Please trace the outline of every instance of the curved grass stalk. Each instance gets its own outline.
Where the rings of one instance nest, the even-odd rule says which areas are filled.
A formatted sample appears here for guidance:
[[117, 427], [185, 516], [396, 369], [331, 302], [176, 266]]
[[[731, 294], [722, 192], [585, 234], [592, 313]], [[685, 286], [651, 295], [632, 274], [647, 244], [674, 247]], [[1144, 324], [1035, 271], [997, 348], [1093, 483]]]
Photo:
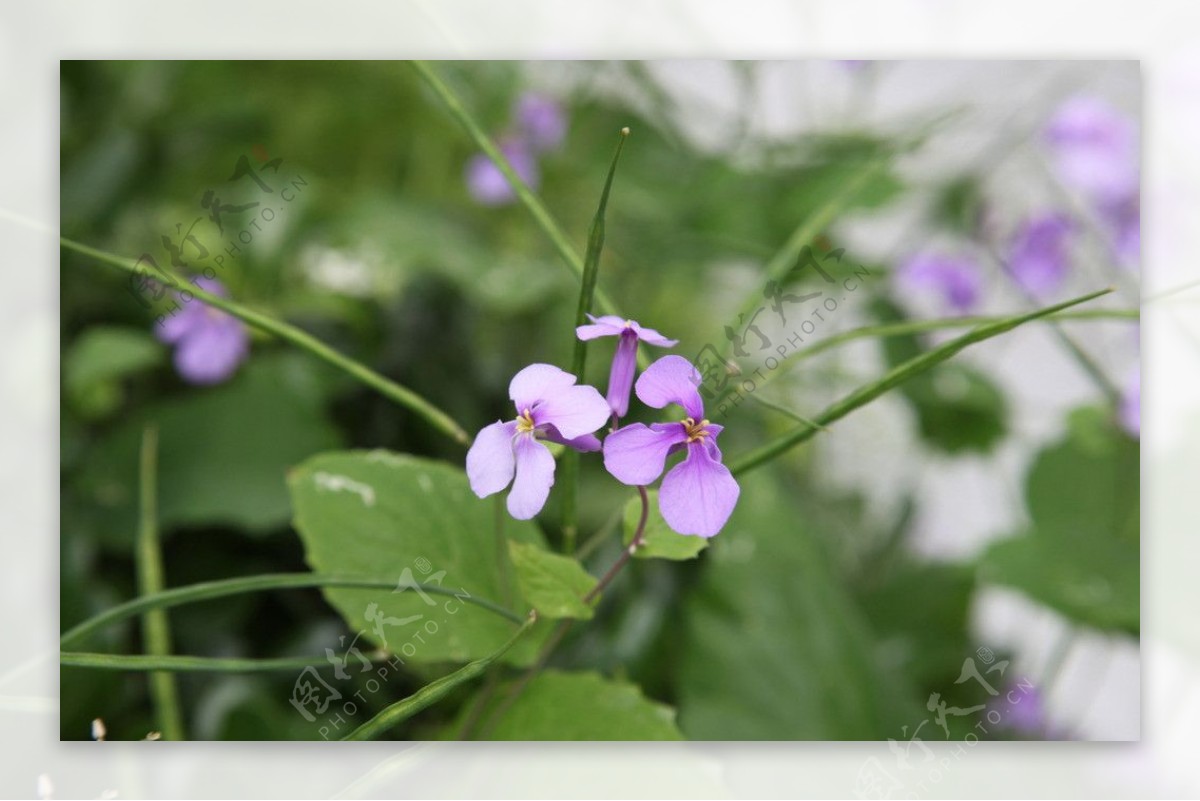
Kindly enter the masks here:
[[258, 329], [278, 337], [344, 371], [353, 377], [421, 417], [436, 430], [463, 445], [468, 445], [471, 440], [464, 430], [446, 413], [418, 394], [374, 371], [359, 362], [340, 353], [301, 329], [252, 310], [237, 303], [210, 293], [180, 278], [159, 272], [150, 272], [125, 258], [60, 237], [61, 246], [132, 274], [158, 281], [175, 290], [185, 291], [207, 305], [220, 309]]
[[970, 332], [895, 367], [877, 381], [862, 387], [827, 408], [814, 418], [811, 424], [803, 424], [772, 441], [732, 461], [728, 466], [734, 475], [746, 472], [764, 464], [810, 438], [819, 430], [873, 400], [911, 377], [947, 360], [970, 345], [992, 338], [1033, 320], [1039, 319], [1110, 293], [1113, 289], [1105, 289], [1029, 313], [978, 326]]
[[[307, 573], [284, 573], [280, 574], [268, 574], [198, 583], [136, 598], [113, 607], [77, 625], [63, 634], [60, 639], [60, 649], [66, 649], [106, 626], [138, 615], [150, 609], [164, 609], [189, 603], [266, 590], [324, 587], [332, 588], [383, 589], [393, 590], [399, 585], [395, 581], [370, 578], [331, 576]], [[458, 597], [462, 602], [474, 605], [515, 623], [522, 623], [523, 617], [488, 600], [477, 597], [460, 589], [447, 588], [435, 585], [413, 584], [414, 588], [419, 588], [430, 594]]]
[[[239, 673], [299, 670], [311, 666], [318, 667], [329, 664], [325, 656], [262, 658], [236, 657], [210, 657], [183, 655], [108, 654], [104, 653], [67, 651], [59, 654], [59, 665], [77, 667], [134, 672], [150, 671], [179, 672], [226, 672]], [[367, 659], [378, 662], [391, 658], [391, 654], [374, 652], [363, 654]]]
[[387, 707], [367, 722], [345, 735], [342, 740], [371, 740], [440, 700], [457, 687], [481, 675], [528, 633], [538, 619], [536, 612], [531, 611], [523, 623], [506, 643], [490, 655], [474, 661], [443, 677], [423, 687], [412, 695]]

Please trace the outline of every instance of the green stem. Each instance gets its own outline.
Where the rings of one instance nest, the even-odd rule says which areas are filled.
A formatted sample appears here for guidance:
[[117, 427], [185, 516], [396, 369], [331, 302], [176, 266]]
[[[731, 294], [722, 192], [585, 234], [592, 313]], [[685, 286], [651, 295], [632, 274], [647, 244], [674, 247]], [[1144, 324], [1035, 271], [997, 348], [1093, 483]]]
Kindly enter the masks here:
[[[517, 197], [549, 239], [563, 262], [577, 278], [582, 278], [584, 273], [584, 262], [560, 226], [553, 218], [538, 197], [523, 181], [495, 143], [476, 122], [454, 93], [424, 61], [413, 61], [411, 66], [440, 99], [454, 118], [461, 124], [478, 148], [494, 163], [504, 176]], [[603, 290], [597, 288], [594, 296], [603, 313], [623, 316]], [[639, 363], [644, 369], [649, 363], [643, 352], [639, 352]]]
[[[371, 578], [330, 576], [307, 573], [282, 573], [251, 576], [198, 583], [136, 598], [113, 607], [77, 625], [63, 634], [60, 639], [60, 649], [65, 649], [110, 624], [136, 616], [149, 609], [173, 607], [189, 603], [266, 590], [309, 588], [318, 587], [370, 589], [395, 589], [398, 585], [396, 581]], [[413, 584], [428, 593], [454, 597], [503, 617], [518, 624], [524, 620], [521, 616], [492, 602], [464, 591], [428, 584]]]
[[1110, 293], [1112, 289], [1105, 289], [1029, 313], [980, 326], [961, 336], [897, 366], [875, 382], [862, 387], [822, 411], [811, 424], [805, 424], [754, 450], [731, 462], [728, 467], [735, 475], [746, 472], [771, 460], [810, 438], [819, 430], [816, 426], [826, 426], [865, 405], [909, 378], [945, 361], [970, 345], [999, 335], [1026, 323]]
[[279, 321], [231, 301], [208, 292], [178, 277], [141, 268], [130, 260], [60, 237], [61, 246], [132, 274], [157, 281], [181, 292], [185, 291], [203, 303], [226, 312], [253, 327], [276, 336], [340, 369], [421, 417], [438, 431], [462, 445], [470, 444], [470, 437], [450, 416], [413, 391], [381, 375], [355, 360], [343, 355], [309, 334], [287, 323]]
[[[586, 324], [591, 310], [598, 277], [600, 259], [605, 239], [605, 214], [615, 172], [629, 129], [622, 128], [589, 233], [575, 320], [575, 327]], [[577, 508], [579, 453], [569, 449], [562, 460], [563, 508], [563, 551], [571, 555], [575, 551], [577, 532]], [[583, 382], [586, 365], [587, 342], [572, 335], [574, 350], [570, 372]]]
[[[164, 574], [158, 537], [156, 485], [157, 467], [157, 428], [148, 424], [143, 431], [140, 456], [140, 494], [139, 525], [137, 540], [137, 566], [139, 595], [146, 596], [161, 592], [164, 586]], [[149, 676], [151, 695], [155, 706], [162, 737], [167, 740], [186, 740], [176, 683], [173, 675], [167, 672], [154, 672]], [[148, 654], [152, 658], [169, 657], [171, 650], [171, 637], [168, 617], [164, 609], [149, 609], [142, 617], [143, 636]]]
[[537, 613], [531, 611], [523, 623], [506, 643], [490, 655], [470, 663], [422, 688], [412, 695], [387, 707], [371, 719], [342, 738], [344, 740], [369, 740], [377, 737], [438, 701], [458, 687], [484, 673], [490, 665], [507, 653], [518, 641], [524, 637], [537, 621]]
[[[188, 672], [264, 672], [302, 669], [311, 666], [319, 667], [328, 663], [324, 656], [264, 658], [210, 657], [183, 655], [154, 656], [138, 654], [129, 655], [86, 652], [62, 652], [59, 656], [60, 665], [98, 669], [136, 672], [149, 671]], [[366, 656], [373, 661], [381, 661], [391, 658], [390, 654], [374, 653]]]

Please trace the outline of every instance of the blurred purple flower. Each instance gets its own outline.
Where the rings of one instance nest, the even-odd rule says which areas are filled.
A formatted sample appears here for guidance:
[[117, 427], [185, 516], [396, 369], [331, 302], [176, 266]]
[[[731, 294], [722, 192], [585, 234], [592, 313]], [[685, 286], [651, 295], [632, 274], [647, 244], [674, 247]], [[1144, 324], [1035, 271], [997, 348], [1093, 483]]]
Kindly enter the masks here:
[[554, 482], [555, 459], [542, 440], [559, 443], [580, 451], [599, 451], [601, 442], [592, 434], [608, 420], [610, 408], [597, 390], [587, 385], [577, 385], [575, 376], [549, 364], [532, 364], [518, 372], [510, 382], [509, 395], [515, 404], [518, 414], [514, 421], [499, 421], [483, 428], [477, 435], [466, 457], [466, 468], [471, 488], [480, 499], [496, 493], [513, 483], [507, 501], [508, 512], [516, 519], [531, 519], [542, 509]]
[[1064, 214], [1051, 212], [1028, 218], [1019, 226], [1010, 245], [1009, 266], [1016, 282], [1028, 292], [1038, 298], [1044, 298], [1052, 294], [1062, 286], [1070, 266], [1068, 252], [1069, 241], [1076, 228], [1074, 222]]
[[[174, 361], [177, 370], [182, 378], [192, 384], [207, 385], [219, 383], [231, 377], [249, 353], [249, 334], [243, 323], [233, 316], [193, 298], [190, 302], [182, 303], [182, 310], [166, 319], [155, 329], [156, 336], [162, 341], [175, 346]], [[210, 293], [223, 297], [228, 296], [225, 288], [216, 280], [200, 277], [193, 281], [198, 287]]]
[[[472, 157], [466, 168], [465, 179], [469, 193], [480, 204], [491, 206], [504, 205], [513, 201], [516, 197], [515, 193], [502, 172], [486, 154], [481, 153]], [[536, 159], [526, 143], [519, 139], [509, 139], [499, 144], [499, 148], [521, 180], [532, 188], [536, 188], [539, 181], [539, 172]]]
[[1049, 724], [1044, 697], [1040, 690], [1026, 679], [1006, 687], [1004, 691], [989, 703], [989, 715], [993, 712], [1001, 718], [1000, 725], [1012, 731], [1027, 735], [1046, 736], [1049, 731]]
[[643, 327], [635, 321], [622, 319], [611, 314], [597, 318], [588, 314], [592, 324], [578, 326], [576, 330], [578, 338], [585, 341], [606, 336], [615, 336], [619, 337], [611, 368], [607, 393], [607, 400], [614, 414], [619, 418], [626, 415], [636, 367], [637, 347], [639, 340], [660, 347], [674, 347], [679, 340], [668, 339], [655, 330]]
[[1139, 151], [1137, 130], [1134, 122], [1100, 98], [1082, 95], [1070, 98], [1061, 104], [1046, 127], [1045, 138], [1051, 150], [1054, 169], [1064, 184], [1083, 192], [1099, 203], [1119, 202], [1137, 193], [1139, 186]]
[[1116, 257], [1123, 266], [1134, 270], [1140, 262], [1141, 250], [1140, 227], [1140, 196], [1134, 195], [1117, 202], [1104, 204], [1099, 209], [1100, 218], [1107, 232]]
[[1131, 436], [1140, 437], [1140, 368], [1135, 368], [1127, 382], [1119, 404], [1118, 417], [1120, 424]]
[[635, 389], [638, 398], [649, 406], [660, 409], [672, 404], [680, 405], [688, 415], [682, 422], [646, 424], [637, 423], [614, 431], [605, 439], [603, 451], [606, 470], [621, 482], [633, 486], [647, 486], [663, 474], [667, 456], [686, 448], [686, 458], [670, 470], [663, 479], [659, 495], [660, 510], [667, 524], [678, 533], [708, 537], [716, 535], [726, 523], [738, 500], [740, 488], [730, 472], [721, 462], [722, 455], [715, 441], [724, 428], [705, 419], [703, 403], [698, 391], [700, 375], [694, 366], [682, 356], [668, 355], [654, 362], [638, 378]]
[[921, 293], [937, 293], [945, 306], [961, 314], [969, 313], [978, 305], [982, 287], [982, 275], [978, 264], [968, 256], [954, 256], [931, 252], [924, 252], [913, 255], [898, 268], [897, 281], [903, 290]]
[[526, 93], [520, 97], [516, 105], [515, 113], [518, 130], [534, 152], [544, 152], [557, 149], [566, 137], [567, 121], [560, 105], [553, 99], [543, 95], [532, 93]]

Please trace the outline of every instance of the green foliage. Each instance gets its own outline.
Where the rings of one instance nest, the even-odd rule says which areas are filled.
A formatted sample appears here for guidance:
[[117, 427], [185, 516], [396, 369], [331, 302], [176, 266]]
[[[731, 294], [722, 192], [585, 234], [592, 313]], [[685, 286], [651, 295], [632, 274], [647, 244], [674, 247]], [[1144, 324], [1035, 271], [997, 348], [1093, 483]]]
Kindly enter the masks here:
[[[663, 518], [658, 503], [658, 490], [648, 490], [649, 506], [642, 544], [634, 553], [634, 558], [647, 559], [687, 560], [694, 559], [708, 546], [709, 540], [698, 536], [678, 534], [669, 527]], [[641, 499], [635, 496], [626, 503], [623, 514], [623, 541], [626, 546], [630, 544], [636, 531], [642, 508]]]
[[595, 586], [596, 582], [575, 559], [549, 552], [538, 546], [521, 542], [511, 541], [507, 544], [522, 596], [544, 617], [590, 619], [593, 615], [593, 608], [582, 600]]
[[73, 343], [63, 358], [63, 393], [74, 409], [82, 417], [91, 419], [106, 417], [118, 409], [124, 397], [121, 380], [162, 364], [165, 348], [146, 331], [113, 326], [97, 326], [86, 331]]
[[1138, 443], [1120, 431], [1102, 409], [1084, 408], [1072, 413], [1065, 438], [1040, 453], [1028, 474], [1025, 494], [1031, 520], [1029, 530], [994, 544], [981, 559], [980, 575], [983, 580], [1008, 585], [1088, 626], [1139, 634], [1140, 471]]
[[[571, 673], [548, 669], [528, 684], [515, 702], [500, 714], [494, 724], [486, 726], [483, 732], [486, 739], [538, 741], [559, 740], [592, 741], [651, 741], [684, 739], [675, 725], [675, 712], [669, 707], [646, 698], [636, 686], [627, 682], [605, 678], [595, 673]], [[496, 697], [505, 698], [506, 690], [501, 690]]]
[[678, 666], [679, 713], [682, 731], [691, 739], [874, 739], [920, 719], [901, 670], [889, 670], [875, 661], [869, 625], [842, 586], [838, 585], [804, 515], [785, 488], [768, 472], [742, 484], [742, 495], [731, 521], [714, 541], [709, 554], [707, 571], [683, 607], [684, 634]]
[[291, 513], [283, 473], [311, 453], [336, 447], [341, 438], [323, 414], [328, 379], [297, 354], [277, 355], [262, 353], [246, 364], [237, 376], [225, 385], [153, 401], [126, 417], [96, 442], [78, 480], [77, 490], [91, 502], [97, 536], [112, 546], [131, 550], [137, 521], [138, 451], [145, 424], [156, 424], [159, 432], [159, 522], [165, 533], [170, 527], [218, 524], [237, 526], [251, 534], [264, 533], [286, 521]]
[[[304, 544], [306, 559], [314, 571], [331, 575], [360, 576], [407, 583], [433, 583], [498, 603], [522, 615], [529, 608], [518, 601], [516, 581], [502, 566], [508, 555], [494, 531], [493, 503], [475, 498], [461, 469], [441, 462], [379, 450], [329, 453], [310, 458], [288, 475], [295, 515], [294, 524]], [[389, 592], [331, 588], [324, 593], [353, 631], [365, 631], [364, 637], [417, 663], [462, 662], [482, 658], [499, 648], [513, 634], [513, 622], [454, 598], [426, 597], [412, 588]], [[541, 545], [542, 537], [532, 522], [506, 520], [504, 534], [512, 542]], [[510, 652], [509, 661], [526, 662], [532, 654], [527, 641]], [[398, 621], [377, 629], [373, 613]]]

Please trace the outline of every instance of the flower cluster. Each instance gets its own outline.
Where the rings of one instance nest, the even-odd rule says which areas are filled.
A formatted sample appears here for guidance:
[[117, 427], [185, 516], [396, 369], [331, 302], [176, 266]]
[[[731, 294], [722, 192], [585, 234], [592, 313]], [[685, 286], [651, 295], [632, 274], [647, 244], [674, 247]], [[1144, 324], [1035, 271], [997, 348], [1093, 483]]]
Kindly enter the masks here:
[[[562, 109], [553, 99], [528, 92], [520, 97], [513, 108], [513, 121], [508, 132], [498, 138], [498, 147], [522, 181], [535, 189], [540, 181], [538, 156], [559, 148], [565, 138], [567, 125]], [[501, 170], [486, 154], [480, 153], [471, 158], [466, 167], [465, 181], [471, 197], [482, 205], [493, 206], [505, 205], [515, 200], [515, 194]]]
[[[225, 312], [191, 299], [178, 313], [168, 317], [156, 328], [156, 335], [160, 340], [175, 346], [174, 363], [180, 376], [189, 383], [203, 385], [220, 383], [231, 377], [249, 353], [250, 334], [243, 323]], [[200, 277], [193, 281], [200, 289], [221, 297], [227, 297], [226, 289], [217, 280]]]
[[[668, 348], [678, 343], [633, 321], [610, 316], [591, 318], [591, 323], [577, 328], [577, 336], [584, 341], [606, 336], [618, 336], [606, 399], [593, 387], [577, 384], [577, 377], [548, 364], [533, 364], [520, 371], [511, 381], [508, 394], [515, 405], [516, 418], [487, 425], [477, 435], [467, 455], [467, 474], [473, 491], [482, 499], [513, 485], [506, 502], [508, 510], [517, 519], [530, 519], [542, 510], [554, 482], [555, 460], [543, 441], [558, 443], [581, 452], [603, 451], [604, 466], [618, 481], [631, 486], [649, 486], [665, 473], [659, 495], [660, 512], [669, 526], [679, 533], [711, 538], [723, 528], [736, 504], [741, 489], [724, 464], [716, 440], [724, 428], [705, 419], [698, 370], [685, 358], [669, 354], [652, 363], [635, 382], [637, 342]], [[677, 404], [686, 415], [682, 420], [648, 425], [637, 423], [621, 428], [620, 420], [628, 412], [631, 389], [646, 406], [658, 409]], [[602, 443], [595, 434], [611, 416], [614, 426]], [[684, 459], [667, 471], [667, 457], [685, 451]]]

